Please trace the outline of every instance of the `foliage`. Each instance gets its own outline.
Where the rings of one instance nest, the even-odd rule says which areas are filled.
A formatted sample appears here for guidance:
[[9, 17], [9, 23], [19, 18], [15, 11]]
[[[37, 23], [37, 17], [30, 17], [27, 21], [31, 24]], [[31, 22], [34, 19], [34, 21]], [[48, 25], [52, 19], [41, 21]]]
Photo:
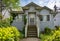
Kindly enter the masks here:
[[7, 19], [3, 20], [0, 20], [0, 27], [5, 27], [10, 26], [10, 21]]
[[18, 14], [12, 13], [11, 14], [12, 18], [13, 16], [13, 21], [17, 15], [18, 17]]
[[60, 41], [60, 27], [57, 31], [56, 29], [51, 31], [53, 32], [49, 34], [50, 35], [44, 34], [40, 34], [41, 41]]
[[7, 6], [5, 7], [10, 7], [15, 8], [19, 6], [20, 2], [20, 0], [2, 0], [2, 2]]
[[13, 21], [13, 17], [12, 16], [9, 18], [5, 18], [7, 19], [0, 20], [0, 27], [4, 27], [11, 26], [11, 21]]
[[0, 19], [4, 18], [3, 17], [1, 13], [0, 14]]
[[51, 33], [51, 29], [47, 27], [44, 29], [44, 31], [46, 34], [50, 34]]
[[5, 27], [7, 28], [4, 27], [0, 28], [0, 41], [18, 41], [19, 38], [22, 38], [22, 33], [19, 32], [16, 27], [10, 26], [12, 27]]
[[26, 26], [27, 18], [26, 20], [26, 15], [24, 15], [24, 23]]

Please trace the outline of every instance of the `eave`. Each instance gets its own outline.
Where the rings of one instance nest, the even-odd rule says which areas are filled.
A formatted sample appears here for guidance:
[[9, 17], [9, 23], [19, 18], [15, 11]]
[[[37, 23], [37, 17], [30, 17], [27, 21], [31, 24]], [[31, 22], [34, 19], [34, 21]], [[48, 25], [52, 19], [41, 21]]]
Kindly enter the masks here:
[[28, 7], [22, 7], [23, 10], [28, 10], [30, 8]]
[[43, 8], [41, 7], [35, 7], [36, 10], [41, 10]]
[[9, 13], [14, 14], [12, 13], [17, 14], [24, 14], [24, 12], [20, 11], [12, 11]]

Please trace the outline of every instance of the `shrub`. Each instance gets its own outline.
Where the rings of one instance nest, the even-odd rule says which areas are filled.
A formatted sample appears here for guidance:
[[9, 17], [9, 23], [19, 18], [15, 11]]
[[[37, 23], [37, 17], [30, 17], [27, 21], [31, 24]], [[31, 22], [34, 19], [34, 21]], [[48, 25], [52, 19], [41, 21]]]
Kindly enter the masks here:
[[51, 29], [47, 27], [44, 29], [44, 31], [46, 34], [50, 34], [51, 33]]
[[41, 41], [60, 41], [60, 28], [57, 30], [53, 30], [51, 35], [51, 32], [48, 36], [48, 34], [40, 34]]
[[0, 41], [18, 41], [19, 38], [22, 38], [22, 33], [18, 31], [16, 27], [10, 26], [12, 27], [5, 27], [7, 28], [4, 27], [0, 28]]
[[10, 21], [8, 17], [7, 19], [1, 20], [0, 21], [0, 27], [4, 27], [11, 26], [10, 23]]
[[56, 30], [60, 29], [59, 28], [59, 26], [55, 26]]

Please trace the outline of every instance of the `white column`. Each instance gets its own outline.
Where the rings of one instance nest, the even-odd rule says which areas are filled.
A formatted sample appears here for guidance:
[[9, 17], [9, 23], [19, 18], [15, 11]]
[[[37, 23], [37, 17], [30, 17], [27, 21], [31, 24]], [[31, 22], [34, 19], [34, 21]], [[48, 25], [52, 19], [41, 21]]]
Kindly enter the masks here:
[[39, 38], [39, 32], [40, 34], [39, 27], [39, 20], [38, 15], [36, 20], [37, 30], [37, 35]]
[[27, 33], [28, 21], [28, 14], [27, 16], [26, 19], [27, 17], [27, 22], [25, 28], [25, 37], [27, 37]]

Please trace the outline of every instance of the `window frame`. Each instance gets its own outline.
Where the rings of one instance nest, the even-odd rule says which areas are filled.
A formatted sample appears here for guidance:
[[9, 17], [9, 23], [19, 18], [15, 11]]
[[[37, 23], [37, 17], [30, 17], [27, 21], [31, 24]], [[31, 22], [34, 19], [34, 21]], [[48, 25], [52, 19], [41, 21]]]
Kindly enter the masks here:
[[50, 15], [47, 15], [47, 21], [50, 21]]
[[39, 20], [42, 21], [43, 21], [43, 15], [39, 15]]

